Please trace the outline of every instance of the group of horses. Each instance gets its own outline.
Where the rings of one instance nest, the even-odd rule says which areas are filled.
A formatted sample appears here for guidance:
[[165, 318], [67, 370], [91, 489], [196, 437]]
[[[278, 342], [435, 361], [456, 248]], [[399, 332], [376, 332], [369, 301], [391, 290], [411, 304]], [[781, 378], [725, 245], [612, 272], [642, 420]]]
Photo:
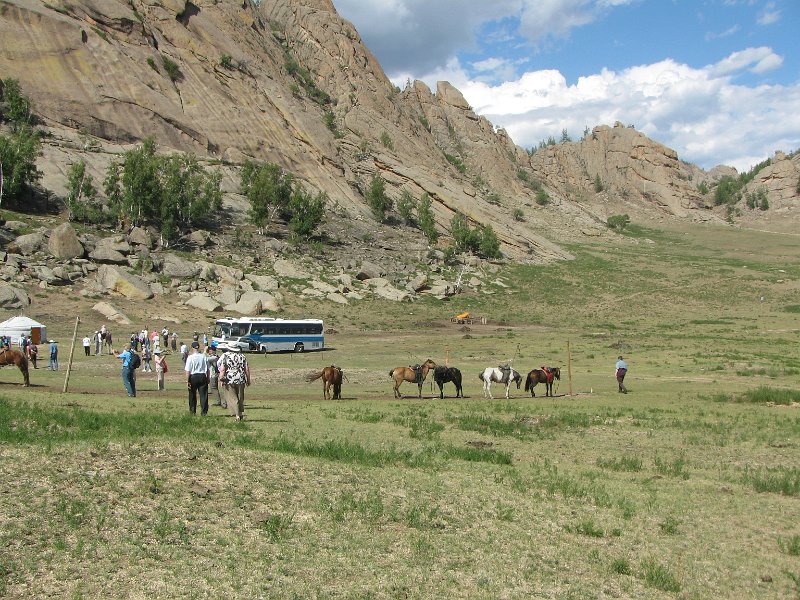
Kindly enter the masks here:
[[[440, 398], [444, 398], [444, 383], [452, 382], [456, 388], [456, 397], [463, 398], [462, 375], [458, 368], [439, 365], [429, 358], [423, 363], [414, 367], [406, 366], [396, 367], [388, 372], [394, 383], [393, 389], [395, 398], [402, 398], [399, 388], [404, 381], [418, 384], [418, 396], [422, 398], [422, 387], [430, 371], [433, 370], [433, 378], [440, 391]], [[483, 382], [484, 398], [494, 399], [491, 391], [492, 382], [505, 385], [505, 398], [509, 399], [509, 391], [512, 384], [516, 384], [517, 389], [521, 387], [522, 375], [511, 367], [489, 367], [479, 374], [479, 379]], [[342, 382], [345, 377], [342, 368], [332, 365], [308, 374], [306, 381], [312, 382], [322, 378], [324, 399], [341, 399]], [[546, 396], [553, 396], [553, 380], [560, 380], [560, 368], [550, 366], [546, 371], [542, 369], [533, 369], [526, 375], [525, 390], [535, 397], [534, 387], [539, 383], [545, 383]], [[8, 347], [0, 349], [0, 366], [15, 365], [22, 371], [25, 387], [30, 385], [27, 357], [19, 351]]]
[[[439, 365], [429, 358], [424, 363], [414, 366], [401, 366], [388, 371], [393, 381], [394, 398], [403, 398], [399, 388], [403, 382], [416, 383], [418, 387], [418, 397], [422, 398], [422, 387], [430, 371], [433, 370], [433, 378], [440, 391], [440, 398], [444, 398], [444, 384], [451, 382], [456, 386], [456, 397], [463, 398], [462, 375], [458, 368]], [[512, 368], [505, 366], [489, 367], [479, 374], [479, 379], [483, 382], [484, 398], [494, 399], [491, 390], [491, 383], [505, 384], [505, 396], [508, 400], [511, 385], [515, 383], [517, 388], [520, 389], [522, 378], [521, 374]], [[342, 369], [334, 365], [311, 373], [306, 378], [309, 383], [322, 378], [324, 399], [340, 399], [343, 376]], [[560, 379], [560, 367], [549, 367], [545, 369], [533, 369], [527, 375], [525, 382], [525, 390], [535, 397], [534, 387], [539, 383], [545, 383], [546, 396], [553, 397], [553, 382]]]

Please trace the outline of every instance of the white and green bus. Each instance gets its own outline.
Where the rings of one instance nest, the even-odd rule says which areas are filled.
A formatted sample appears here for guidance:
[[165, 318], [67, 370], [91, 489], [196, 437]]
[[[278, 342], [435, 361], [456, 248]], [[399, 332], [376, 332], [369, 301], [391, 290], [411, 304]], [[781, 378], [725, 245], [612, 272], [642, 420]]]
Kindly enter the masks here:
[[244, 351], [264, 353], [287, 351], [299, 352], [324, 349], [324, 330], [323, 321], [319, 319], [285, 319], [269, 317], [227, 317], [216, 320], [211, 344], [237, 345]]

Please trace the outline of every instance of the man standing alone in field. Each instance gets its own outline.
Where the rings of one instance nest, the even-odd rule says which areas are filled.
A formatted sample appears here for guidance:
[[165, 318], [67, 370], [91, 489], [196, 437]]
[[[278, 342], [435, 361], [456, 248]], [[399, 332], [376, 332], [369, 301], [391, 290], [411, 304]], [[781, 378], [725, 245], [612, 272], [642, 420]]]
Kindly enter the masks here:
[[624, 384], [624, 379], [627, 373], [628, 367], [622, 356], [618, 356], [618, 360], [615, 367], [615, 375], [618, 383], [619, 389], [619, 393], [627, 393], [627, 390]]

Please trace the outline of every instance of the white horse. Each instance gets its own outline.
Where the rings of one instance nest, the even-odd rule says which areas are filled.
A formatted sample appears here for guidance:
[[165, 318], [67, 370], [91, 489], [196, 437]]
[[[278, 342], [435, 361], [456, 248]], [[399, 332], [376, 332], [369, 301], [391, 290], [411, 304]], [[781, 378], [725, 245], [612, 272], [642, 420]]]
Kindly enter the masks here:
[[493, 367], [489, 367], [479, 374], [479, 379], [483, 381], [484, 395], [486, 399], [493, 399], [490, 388], [492, 382], [505, 383], [505, 397], [509, 400], [509, 391], [511, 383], [515, 382], [518, 390], [522, 380], [521, 374], [512, 369], [508, 375], [508, 380], [504, 381], [505, 372], [499, 368]]

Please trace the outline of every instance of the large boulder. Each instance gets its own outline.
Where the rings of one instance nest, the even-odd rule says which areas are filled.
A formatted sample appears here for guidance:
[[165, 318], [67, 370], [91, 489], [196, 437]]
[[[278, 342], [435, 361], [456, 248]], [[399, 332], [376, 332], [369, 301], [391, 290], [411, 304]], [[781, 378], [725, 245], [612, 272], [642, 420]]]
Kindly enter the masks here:
[[361, 281], [379, 278], [383, 275], [383, 271], [376, 265], [368, 261], [363, 261], [356, 275], [356, 278]]
[[125, 255], [131, 253], [132, 247], [124, 237], [120, 235], [115, 235], [99, 239], [96, 243], [96, 248], [107, 248], [118, 252]]
[[125, 314], [109, 303], [105, 302], [99, 302], [91, 308], [108, 319], [121, 325], [129, 325], [133, 323]]
[[308, 279], [311, 277], [310, 273], [301, 267], [285, 259], [278, 259], [273, 263], [273, 268], [276, 274], [282, 277], [297, 279]]
[[411, 296], [408, 291], [398, 289], [390, 285], [384, 285], [374, 288], [373, 293], [377, 296], [388, 300], [397, 301], [402, 301], [409, 300]]
[[277, 290], [279, 287], [279, 283], [276, 277], [264, 275], [246, 274], [245, 278], [252, 282], [254, 289], [262, 291], [266, 291]]
[[48, 249], [51, 255], [60, 259], [66, 259], [79, 258], [83, 257], [85, 250], [74, 229], [70, 223], [63, 223], [51, 231], [50, 237], [48, 243]]
[[191, 296], [185, 303], [187, 305], [205, 312], [215, 312], [220, 311], [222, 307], [221, 304], [206, 294], [199, 293]]
[[109, 246], [98, 246], [89, 254], [89, 258], [94, 261], [105, 264], [127, 264], [128, 262], [126, 256]]
[[0, 285], [0, 308], [5, 309], [20, 309], [27, 308], [31, 302], [29, 297], [24, 290], [15, 286], [4, 284], [6, 285]]
[[39, 233], [32, 233], [19, 236], [8, 245], [8, 252], [28, 256], [33, 254], [40, 250], [45, 245], [45, 238], [43, 234]]
[[165, 253], [163, 257], [162, 273], [168, 277], [175, 278], [191, 278], [195, 277], [200, 273], [201, 267], [197, 262], [190, 261], [171, 253]]
[[248, 291], [243, 294], [235, 304], [225, 306], [225, 311], [231, 311], [246, 315], [257, 315], [264, 311], [276, 312], [280, 310], [280, 306], [274, 296], [265, 292]]
[[97, 281], [104, 290], [120, 294], [132, 300], [145, 300], [153, 297], [153, 292], [148, 284], [138, 277], [130, 274], [116, 267], [109, 265], [102, 265], [97, 272]]
[[145, 229], [138, 227], [133, 227], [128, 236], [128, 240], [130, 244], [152, 248], [153, 240], [149, 232]]

